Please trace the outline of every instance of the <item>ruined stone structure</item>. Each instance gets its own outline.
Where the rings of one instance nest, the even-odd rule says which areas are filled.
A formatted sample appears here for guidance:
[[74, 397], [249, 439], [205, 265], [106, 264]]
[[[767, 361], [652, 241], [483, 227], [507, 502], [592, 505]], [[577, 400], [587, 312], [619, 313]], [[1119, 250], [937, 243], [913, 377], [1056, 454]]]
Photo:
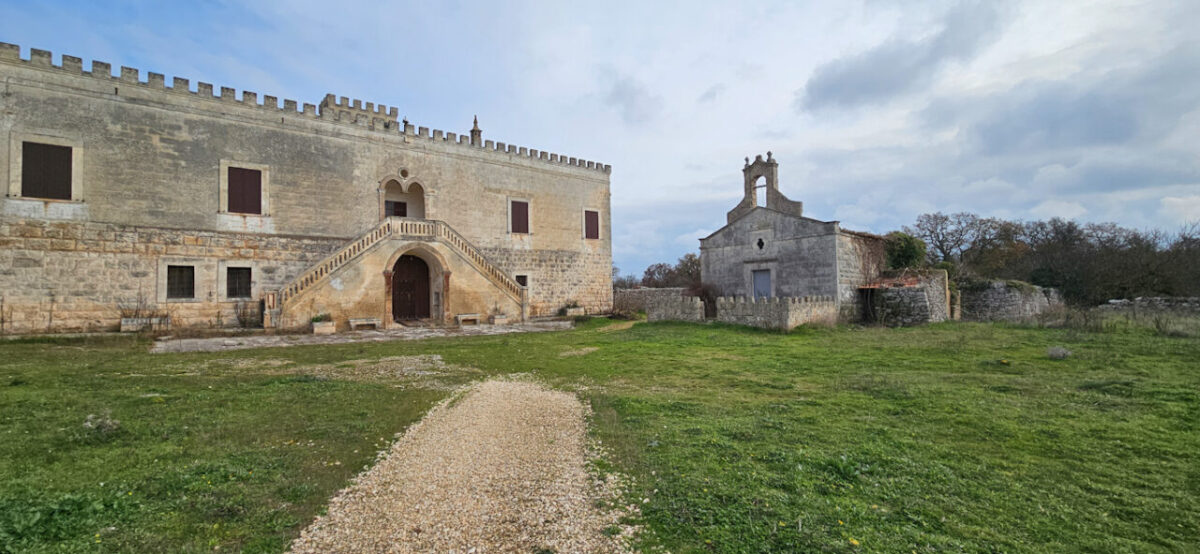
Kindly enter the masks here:
[[57, 65], [49, 52], [35, 49], [23, 60], [16, 45], [0, 43], [0, 136], [8, 141], [0, 150], [0, 306], [0, 330], [5, 333], [117, 329], [123, 310], [169, 314], [174, 325], [237, 325], [246, 306], [256, 309], [267, 326], [298, 327], [319, 314], [329, 314], [342, 330], [352, 321], [390, 325], [399, 318], [443, 323], [505, 313], [510, 322], [554, 312], [573, 301], [595, 314], [612, 306], [609, 165], [484, 139], [478, 125], [462, 136], [398, 121], [397, 108], [327, 95], [317, 106], [244, 91], [175, 79], [123, 66], [115, 77], [109, 64], [94, 61], [87, 71], [79, 58], [64, 55]]
[[727, 225], [700, 241], [702, 281], [717, 287], [722, 296], [756, 298], [793, 297], [831, 297], [840, 321], [859, 321], [863, 315], [863, 296], [859, 289], [877, 279], [885, 264], [883, 237], [842, 229], [837, 221], [826, 222], [802, 216], [802, 203], [790, 200], [779, 191], [778, 165], [769, 151], [765, 160], [760, 155], [752, 162], [747, 158], [744, 168], [744, 198], [727, 216]]
[[895, 276], [882, 278], [863, 288], [864, 301], [867, 305], [866, 322], [896, 326], [907, 326], [946, 321], [951, 319], [951, 297], [947, 271], [939, 269], [927, 269], [925, 270], [906, 270]]
[[1000, 321], [1019, 322], [1029, 320], [1048, 310], [1063, 306], [1062, 294], [1057, 289], [1041, 287], [1022, 282], [998, 281], [985, 281], [964, 285], [961, 290], [963, 319], [971, 321]]

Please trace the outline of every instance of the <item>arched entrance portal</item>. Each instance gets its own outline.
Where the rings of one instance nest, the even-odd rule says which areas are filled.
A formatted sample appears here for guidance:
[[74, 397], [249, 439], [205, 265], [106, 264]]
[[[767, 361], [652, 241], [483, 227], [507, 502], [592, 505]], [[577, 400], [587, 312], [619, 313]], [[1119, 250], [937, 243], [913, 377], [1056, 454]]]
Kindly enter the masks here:
[[402, 255], [393, 266], [392, 273], [392, 314], [395, 320], [403, 320], [422, 319], [430, 317], [430, 268], [424, 260], [416, 256], [410, 255]]

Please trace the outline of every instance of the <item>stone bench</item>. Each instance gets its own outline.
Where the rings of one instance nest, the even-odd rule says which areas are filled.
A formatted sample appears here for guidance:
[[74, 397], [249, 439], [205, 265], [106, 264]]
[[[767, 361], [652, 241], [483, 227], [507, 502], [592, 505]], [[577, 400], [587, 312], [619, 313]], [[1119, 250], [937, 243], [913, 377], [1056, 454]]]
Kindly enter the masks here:
[[382, 326], [382, 321], [378, 318], [351, 318], [348, 320], [351, 331], [357, 330], [361, 327], [369, 326], [374, 329], [380, 329]]
[[455, 317], [457, 324], [460, 326], [467, 322], [474, 325], [478, 325], [481, 320], [480, 314], [476, 313], [469, 313], [467, 314], [457, 314]]

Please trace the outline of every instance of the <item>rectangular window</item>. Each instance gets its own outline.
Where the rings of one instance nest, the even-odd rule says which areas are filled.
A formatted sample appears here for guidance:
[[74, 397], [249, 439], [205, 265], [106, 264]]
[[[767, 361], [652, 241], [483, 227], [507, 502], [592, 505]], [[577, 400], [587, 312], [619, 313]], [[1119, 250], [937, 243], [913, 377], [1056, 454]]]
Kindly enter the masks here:
[[194, 266], [181, 266], [167, 265], [167, 299], [189, 299], [194, 298]]
[[585, 210], [584, 214], [585, 232], [585, 239], [599, 239], [599, 213], [596, 211]]
[[251, 268], [233, 267], [227, 267], [227, 298], [251, 298]]
[[72, 151], [71, 147], [28, 142], [22, 142], [21, 179], [21, 193], [22, 197], [67, 200], [71, 200]]
[[228, 213], [262, 214], [262, 192], [261, 188], [262, 174], [260, 170], [247, 169], [235, 167], [228, 167]]
[[515, 275], [515, 279], [518, 284], [524, 287], [528, 287], [528, 279], [526, 275]]
[[529, 234], [529, 203], [525, 201], [512, 200], [511, 203], [511, 221], [510, 229], [511, 233]]
[[385, 207], [386, 215], [390, 217], [407, 217], [407, 203], [398, 201], [385, 201]]

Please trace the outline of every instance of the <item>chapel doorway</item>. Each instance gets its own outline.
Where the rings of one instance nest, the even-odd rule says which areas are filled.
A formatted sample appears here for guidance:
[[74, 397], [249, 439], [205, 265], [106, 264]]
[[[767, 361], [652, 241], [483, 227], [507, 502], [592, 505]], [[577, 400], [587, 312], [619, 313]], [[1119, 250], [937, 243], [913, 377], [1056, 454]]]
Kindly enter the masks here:
[[430, 318], [430, 270], [428, 264], [421, 258], [411, 255], [402, 255], [397, 261], [393, 268], [392, 275], [392, 310], [394, 319], [398, 321]]

